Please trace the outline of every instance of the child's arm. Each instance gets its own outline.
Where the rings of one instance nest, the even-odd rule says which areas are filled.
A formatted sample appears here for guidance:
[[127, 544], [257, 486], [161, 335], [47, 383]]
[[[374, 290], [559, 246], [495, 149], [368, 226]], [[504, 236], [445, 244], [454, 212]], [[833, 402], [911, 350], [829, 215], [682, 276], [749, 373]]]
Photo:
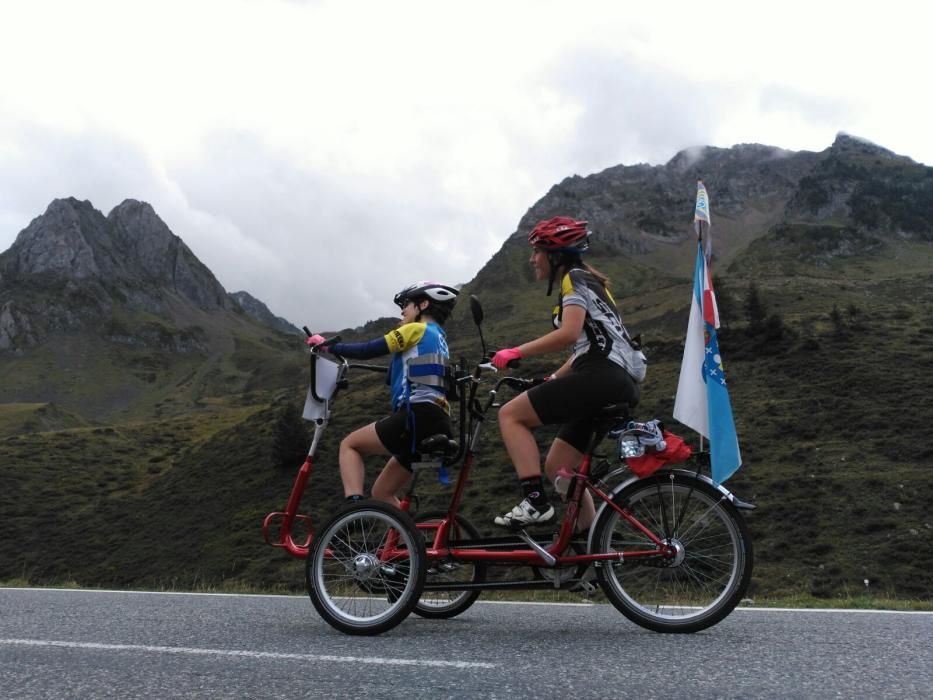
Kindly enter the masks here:
[[365, 360], [389, 354], [389, 348], [384, 336], [366, 342], [348, 343], [336, 343], [328, 347], [328, 351], [351, 359], [358, 359]]
[[329, 347], [330, 352], [352, 359], [367, 359], [403, 351], [417, 344], [425, 332], [426, 323], [410, 323], [393, 330], [384, 336], [367, 342], [351, 343], [337, 343]]

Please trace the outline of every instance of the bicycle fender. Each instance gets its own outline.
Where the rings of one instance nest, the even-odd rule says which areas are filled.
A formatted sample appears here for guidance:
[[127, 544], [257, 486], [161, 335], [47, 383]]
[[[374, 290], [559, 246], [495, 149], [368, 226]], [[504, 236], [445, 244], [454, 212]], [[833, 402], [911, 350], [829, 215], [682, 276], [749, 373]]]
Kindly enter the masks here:
[[[693, 478], [703, 482], [717, 490], [731, 503], [737, 508], [743, 510], [753, 510], [757, 507], [751, 503], [743, 501], [736, 496], [722, 485], [715, 485], [711, 478], [703, 474], [698, 474], [693, 471], [681, 469], [661, 469], [650, 476], [655, 476], [673, 473], [688, 478]], [[633, 474], [628, 478], [614, 487], [607, 495], [613, 500], [617, 494], [627, 487], [643, 479]], [[597, 523], [604, 510], [608, 507], [606, 502], [602, 502], [596, 511], [593, 523]], [[593, 538], [596, 530], [591, 526], [587, 544], [587, 552], [592, 552]]]

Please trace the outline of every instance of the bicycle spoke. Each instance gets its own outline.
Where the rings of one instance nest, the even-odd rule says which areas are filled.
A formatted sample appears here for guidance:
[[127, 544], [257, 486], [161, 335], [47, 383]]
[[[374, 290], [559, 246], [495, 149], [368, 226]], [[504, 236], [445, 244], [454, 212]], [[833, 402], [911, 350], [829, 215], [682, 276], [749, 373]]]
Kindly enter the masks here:
[[[751, 566], [747, 534], [734, 510], [714, 488], [693, 478], [668, 473], [667, 480], [636, 482], [617, 497], [636, 521], [663, 540], [667, 548], [665, 556], [624, 558], [620, 565], [605, 566], [597, 571], [610, 602], [635, 621], [657, 631], [693, 631], [714, 623], [732, 609], [747, 585]], [[600, 518], [596, 544], [603, 551], [624, 551], [652, 546], [649, 539], [615, 511], [607, 509]]]
[[[367, 504], [338, 516], [331, 526], [322, 529], [319, 540], [315, 542], [307, 564], [307, 575], [309, 594], [316, 608], [328, 622], [342, 631], [359, 634], [374, 634], [394, 626], [408, 613], [417, 600], [424, 574], [423, 550], [413, 549], [419, 540], [412, 522], [391, 506]], [[389, 542], [395, 543], [390, 556], [386, 557]], [[416, 569], [413, 554], [418, 557]]]

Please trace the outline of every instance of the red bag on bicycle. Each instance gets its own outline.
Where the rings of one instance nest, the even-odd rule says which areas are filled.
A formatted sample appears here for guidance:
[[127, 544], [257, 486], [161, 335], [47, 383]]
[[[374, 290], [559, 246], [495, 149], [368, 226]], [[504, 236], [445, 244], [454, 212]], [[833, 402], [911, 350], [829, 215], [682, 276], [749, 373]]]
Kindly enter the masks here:
[[666, 464], [677, 464], [685, 461], [692, 455], [692, 448], [679, 437], [665, 430], [663, 434], [666, 445], [665, 449], [661, 451], [647, 452], [642, 456], [624, 458], [631, 471], [641, 478], [648, 476]]

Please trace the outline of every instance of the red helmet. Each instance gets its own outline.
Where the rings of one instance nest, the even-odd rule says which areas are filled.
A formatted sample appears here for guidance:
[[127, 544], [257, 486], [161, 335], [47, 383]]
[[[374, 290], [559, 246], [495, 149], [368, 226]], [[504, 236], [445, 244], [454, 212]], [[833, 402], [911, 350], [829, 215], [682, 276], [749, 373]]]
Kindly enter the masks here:
[[534, 247], [548, 251], [563, 251], [581, 253], [588, 249], [588, 240], [587, 221], [579, 221], [569, 217], [558, 216], [547, 220], [539, 222], [528, 235], [528, 243]]

